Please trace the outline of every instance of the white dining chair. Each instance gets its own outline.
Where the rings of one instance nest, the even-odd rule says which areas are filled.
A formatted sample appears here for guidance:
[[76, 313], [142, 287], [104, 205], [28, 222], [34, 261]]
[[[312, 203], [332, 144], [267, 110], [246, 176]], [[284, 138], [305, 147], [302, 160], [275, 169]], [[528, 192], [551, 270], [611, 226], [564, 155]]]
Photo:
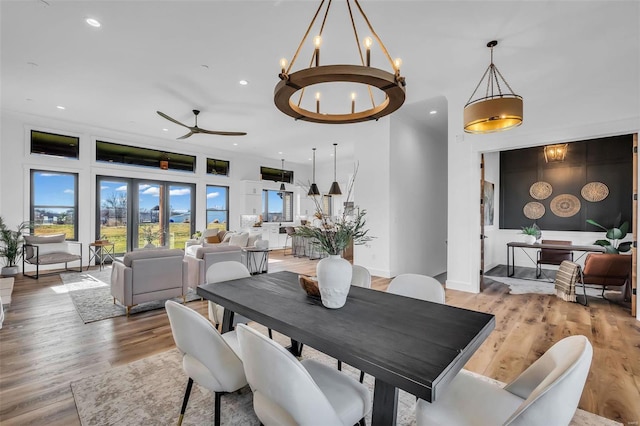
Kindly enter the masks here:
[[579, 402], [590, 367], [593, 351], [591, 344], [585, 336], [577, 335], [565, 338], [553, 345], [547, 352], [504, 388], [463, 370], [456, 376], [434, 403], [419, 400], [416, 408], [417, 426], [436, 425], [521, 425], [531, 426], [568, 425], [573, 417]]
[[165, 305], [175, 343], [183, 358], [183, 368], [189, 379], [183, 400], [179, 418], [178, 425], [182, 423], [192, 387], [194, 381], [200, 385], [214, 392], [215, 397], [214, 416], [214, 422], [216, 426], [220, 425], [220, 412], [221, 398], [223, 394], [236, 391], [247, 385], [239, 350], [236, 332], [229, 332], [221, 335], [206, 318], [190, 308], [170, 300]]
[[357, 423], [364, 425], [364, 417], [372, 409], [371, 394], [365, 386], [340, 372], [316, 361], [308, 359], [299, 361], [282, 346], [253, 329], [240, 323], [237, 328], [238, 338], [243, 359], [246, 377], [253, 392], [253, 404], [254, 410], [261, 423], [266, 426], [277, 425], [353, 425]]
[[[250, 277], [251, 275], [247, 267], [242, 263], [235, 261], [224, 261], [212, 264], [207, 270], [206, 279], [206, 283], [214, 283], [237, 279]], [[222, 324], [224, 313], [224, 308], [208, 300], [208, 315], [210, 320], [215, 324], [216, 328]], [[234, 318], [234, 326], [239, 323], [246, 323], [251, 320], [235, 313]], [[268, 328], [269, 337], [272, 338], [272, 330]]]
[[390, 293], [437, 303], [445, 304], [445, 291], [441, 283], [434, 278], [424, 275], [408, 273], [396, 276], [388, 285], [387, 292]]
[[[352, 265], [352, 276], [351, 285], [366, 288], [371, 288], [371, 275], [368, 269], [362, 266], [358, 265]], [[360, 377], [359, 379], [360, 383], [363, 383], [365, 373], [362, 371], [360, 371]], [[342, 371], [342, 361], [338, 360], [338, 370]]]
[[352, 265], [352, 274], [351, 285], [366, 288], [371, 288], [371, 275], [368, 269], [362, 266], [358, 265]]

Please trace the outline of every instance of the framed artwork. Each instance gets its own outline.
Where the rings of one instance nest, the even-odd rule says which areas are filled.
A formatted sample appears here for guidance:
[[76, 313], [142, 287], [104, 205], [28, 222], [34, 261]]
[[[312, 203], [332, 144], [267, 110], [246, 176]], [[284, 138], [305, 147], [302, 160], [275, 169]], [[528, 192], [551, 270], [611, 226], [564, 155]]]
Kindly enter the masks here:
[[483, 204], [484, 202], [484, 226], [490, 226], [494, 224], [494, 183], [485, 180], [484, 185]]

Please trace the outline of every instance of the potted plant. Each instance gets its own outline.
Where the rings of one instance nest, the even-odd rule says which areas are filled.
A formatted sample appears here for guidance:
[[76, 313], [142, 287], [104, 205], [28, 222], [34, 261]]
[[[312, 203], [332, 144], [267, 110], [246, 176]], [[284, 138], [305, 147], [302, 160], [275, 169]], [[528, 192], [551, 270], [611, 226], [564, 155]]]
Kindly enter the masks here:
[[[316, 272], [323, 305], [329, 308], [341, 308], [346, 301], [351, 281], [352, 268], [350, 263], [341, 257], [343, 251], [352, 241], [354, 245], [361, 245], [373, 239], [366, 228], [366, 210], [354, 209], [344, 209], [341, 215], [333, 219], [324, 211], [322, 200], [318, 197], [312, 196], [315, 207], [315, 216], [318, 220], [318, 226], [301, 226], [296, 229], [295, 235], [308, 238], [313, 245], [328, 256], [318, 262]], [[358, 168], [356, 166], [353, 177], [348, 186], [345, 205], [349, 204]]]
[[629, 229], [629, 223], [626, 221], [620, 225], [621, 215], [617, 216], [614, 226], [608, 229], [591, 219], [586, 220], [588, 223], [597, 227], [605, 231], [605, 240], [601, 239], [595, 241], [594, 244], [604, 247], [607, 253], [619, 254], [620, 253], [629, 251], [633, 242], [629, 241], [623, 242], [619, 241], [625, 238]]
[[522, 229], [521, 233], [525, 235], [523, 239], [526, 244], [533, 244], [537, 241], [536, 240], [539, 230], [534, 226], [523, 226]]
[[18, 272], [18, 268], [17, 264], [22, 254], [23, 235], [23, 231], [29, 228], [29, 222], [23, 222], [18, 226], [16, 230], [10, 230], [6, 225], [2, 217], [0, 217], [0, 257], [4, 258], [5, 265], [1, 271], [1, 276], [15, 276]]
[[153, 242], [157, 240], [159, 236], [159, 232], [155, 230], [149, 225], [146, 225], [141, 228], [142, 232], [142, 236], [145, 242], [147, 243], [144, 248], [154, 248], [155, 246]]

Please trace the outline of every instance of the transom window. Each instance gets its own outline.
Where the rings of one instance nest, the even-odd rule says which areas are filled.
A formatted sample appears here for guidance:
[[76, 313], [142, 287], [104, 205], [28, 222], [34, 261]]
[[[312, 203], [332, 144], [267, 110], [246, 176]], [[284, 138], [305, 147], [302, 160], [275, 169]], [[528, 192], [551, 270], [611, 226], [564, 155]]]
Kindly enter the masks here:
[[79, 158], [79, 138], [75, 137], [50, 133], [33, 130], [31, 132], [31, 145], [30, 149], [32, 154], [40, 154], [77, 159]]

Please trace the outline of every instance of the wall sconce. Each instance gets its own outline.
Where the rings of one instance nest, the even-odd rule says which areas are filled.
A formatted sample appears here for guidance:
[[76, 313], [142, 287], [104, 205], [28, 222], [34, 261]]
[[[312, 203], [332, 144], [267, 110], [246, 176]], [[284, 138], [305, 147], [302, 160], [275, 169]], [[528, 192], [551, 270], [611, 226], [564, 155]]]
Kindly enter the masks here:
[[546, 162], [557, 162], [564, 161], [568, 148], [568, 144], [564, 144], [548, 145], [544, 147], [544, 154]]
[[167, 155], [164, 155], [160, 161], [159, 160], [159, 165], [160, 169], [164, 170], [168, 170], [169, 166], [169, 159]]

